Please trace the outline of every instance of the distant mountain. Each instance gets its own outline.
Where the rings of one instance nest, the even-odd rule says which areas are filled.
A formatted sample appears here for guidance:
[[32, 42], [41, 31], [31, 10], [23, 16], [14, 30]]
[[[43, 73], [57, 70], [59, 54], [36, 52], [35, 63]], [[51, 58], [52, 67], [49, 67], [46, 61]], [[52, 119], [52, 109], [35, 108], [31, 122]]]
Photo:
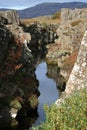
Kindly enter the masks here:
[[22, 10], [18, 10], [18, 15], [19, 13], [20, 18], [31, 18], [41, 16], [47, 15], [51, 15], [58, 11], [59, 10], [61, 10], [61, 8], [72, 8], [70, 9], [79, 8], [87, 8], [87, 3], [79, 2], [75, 2], [61, 3], [53, 3], [55, 2], [51, 3], [46, 2], [46, 3], [39, 4], [33, 7]]

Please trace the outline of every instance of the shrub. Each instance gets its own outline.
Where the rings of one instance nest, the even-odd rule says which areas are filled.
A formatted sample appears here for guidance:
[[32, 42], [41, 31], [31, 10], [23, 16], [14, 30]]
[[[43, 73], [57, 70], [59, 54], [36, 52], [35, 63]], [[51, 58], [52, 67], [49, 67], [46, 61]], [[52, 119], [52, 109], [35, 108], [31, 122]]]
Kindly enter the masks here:
[[82, 89], [77, 92], [73, 93], [70, 97], [64, 99], [64, 102], [60, 105], [58, 106], [54, 105], [54, 104], [49, 107], [50, 106], [45, 105], [46, 117], [46, 122], [35, 128], [31, 128], [34, 130], [87, 130], [87, 89]]
[[61, 11], [59, 11], [55, 13], [52, 17], [52, 19], [61, 19]]

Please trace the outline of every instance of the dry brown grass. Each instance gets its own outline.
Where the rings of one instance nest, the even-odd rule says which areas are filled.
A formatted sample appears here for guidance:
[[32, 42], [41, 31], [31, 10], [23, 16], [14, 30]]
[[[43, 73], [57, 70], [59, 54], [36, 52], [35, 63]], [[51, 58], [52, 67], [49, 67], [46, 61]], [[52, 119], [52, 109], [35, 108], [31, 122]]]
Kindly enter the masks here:
[[65, 69], [71, 69], [76, 61], [78, 53], [78, 50], [75, 50], [72, 54], [63, 61], [63, 66], [61, 66]]
[[66, 70], [68, 75], [67, 76], [66, 78], [68, 79], [72, 70], [73, 67], [76, 61], [78, 53], [78, 50], [75, 50], [72, 54], [63, 61], [62, 69]]
[[28, 25], [35, 22], [40, 22], [48, 25], [51, 24], [56, 24], [60, 23], [60, 18], [58, 19], [59, 18], [54, 19], [50, 16], [41, 16], [39, 17], [26, 19], [22, 19], [20, 20], [22, 24], [27, 25]]

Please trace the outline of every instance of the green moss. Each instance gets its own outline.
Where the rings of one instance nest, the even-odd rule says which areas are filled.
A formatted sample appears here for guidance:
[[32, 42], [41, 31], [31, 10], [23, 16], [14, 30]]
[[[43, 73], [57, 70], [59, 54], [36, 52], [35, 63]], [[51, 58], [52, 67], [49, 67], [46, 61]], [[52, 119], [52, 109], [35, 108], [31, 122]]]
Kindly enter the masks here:
[[18, 122], [14, 119], [12, 119], [11, 124], [12, 129], [13, 127], [18, 126]]
[[29, 101], [31, 107], [34, 108], [38, 105], [39, 102], [38, 99], [37, 95], [34, 95], [34, 94], [29, 98], [28, 102]]
[[10, 106], [19, 110], [22, 108], [21, 104], [20, 103], [17, 99], [13, 99], [15, 100], [11, 101]]
[[54, 105], [54, 104], [49, 107], [50, 106], [45, 105], [46, 117], [46, 122], [35, 128], [32, 128], [32, 130], [86, 130], [87, 128], [87, 89], [82, 89], [77, 92], [73, 93], [70, 97], [66, 98], [62, 104], [58, 106]]
[[58, 59], [46, 59], [46, 62], [49, 67], [49, 65], [52, 66], [57, 66], [58, 65], [57, 60]]

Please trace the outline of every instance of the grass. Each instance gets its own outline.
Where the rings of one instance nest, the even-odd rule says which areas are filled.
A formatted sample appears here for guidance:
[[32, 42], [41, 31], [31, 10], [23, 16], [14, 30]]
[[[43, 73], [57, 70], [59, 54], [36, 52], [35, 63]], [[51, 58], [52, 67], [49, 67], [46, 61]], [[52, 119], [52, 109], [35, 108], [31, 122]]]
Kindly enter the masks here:
[[60, 23], [60, 17], [56, 18], [52, 18], [54, 17], [54, 15], [52, 16], [42, 16], [34, 18], [22, 19], [20, 20], [21, 24], [26, 25], [28, 25], [35, 22], [40, 22], [40, 23], [49, 25], [52, 24], [56, 24]]
[[36, 127], [32, 128], [32, 130], [87, 130], [87, 89], [82, 89], [78, 91], [73, 93], [70, 97], [65, 98], [64, 101], [61, 105], [57, 106], [53, 104], [50, 106], [45, 105], [46, 117], [46, 121], [40, 125]]
[[55, 13], [52, 17], [52, 19], [59, 19], [60, 21], [61, 17], [61, 11], [59, 11]]

